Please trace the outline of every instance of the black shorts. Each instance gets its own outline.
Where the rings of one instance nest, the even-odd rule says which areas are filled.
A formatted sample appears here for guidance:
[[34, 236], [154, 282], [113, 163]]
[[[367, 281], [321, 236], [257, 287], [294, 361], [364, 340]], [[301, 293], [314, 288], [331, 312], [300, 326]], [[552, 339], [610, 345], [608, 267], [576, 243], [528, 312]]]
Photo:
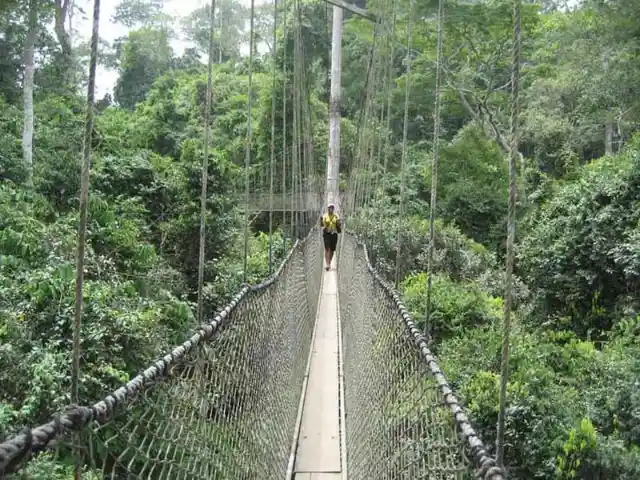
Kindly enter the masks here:
[[324, 232], [323, 234], [324, 246], [325, 249], [330, 249], [334, 253], [337, 247], [338, 238], [338, 234], [336, 233], [333, 234]]

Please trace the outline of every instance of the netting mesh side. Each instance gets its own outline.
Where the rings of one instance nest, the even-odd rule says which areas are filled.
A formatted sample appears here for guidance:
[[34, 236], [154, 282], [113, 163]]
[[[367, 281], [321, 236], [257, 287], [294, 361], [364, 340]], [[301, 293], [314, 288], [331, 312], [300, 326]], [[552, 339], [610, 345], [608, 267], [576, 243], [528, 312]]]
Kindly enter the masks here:
[[503, 478], [486, 455], [474, 432], [459, 428], [459, 420], [467, 421], [457, 403], [452, 407], [453, 396], [442, 375], [434, 376], [432, 366], [416, 341], [416, 331], [409, 328], [405, 312], [401, 310], [389, 287], [381, 282], [370, 269], [364, 248], [353, 237], [346, 235], [339, 258], [338, 275], [343, 354], [346, 424], [347, 471], [349, 480], [391, 479], [469, 479], [477, 475], [487, 478]]
[[[222, 326], [207, 339], [196, 341], [178, 361], [168, 356], [143, 374], [144, 381], [134, 382], [109, 397], [98, 407], [80, 409], [74, 420], [64, 414], [59, 421], [31, 431], [28, 439], [22, 436], [0, 444], [0, 477], [17, 446], [31, 443], [45, 448], [43, 453], [72, 466], [76, 460], [85, 465], [83, 479], [142, 479], [282, 479], [286, 472], [301, 390], [314, 325], [321, 271], [321, 240], [318, 234], [313, 234], [294, 250], [275, 281], [265, 286], [249, 289], [233, 308], [228, 308]], [[11, 478], [40, 478], [35, 470], [37, 463], [24, 460], [14, 471], [20, 471]], [[83, 423], [82, 414], [89, 418], [86, 425], [77, 432], [65, 431], [50, 443], [44, 432]], [[108, 414], [104, 421], [92, 420], [100, 411]], [[160, 375], [151, 375], [156, 369]]]

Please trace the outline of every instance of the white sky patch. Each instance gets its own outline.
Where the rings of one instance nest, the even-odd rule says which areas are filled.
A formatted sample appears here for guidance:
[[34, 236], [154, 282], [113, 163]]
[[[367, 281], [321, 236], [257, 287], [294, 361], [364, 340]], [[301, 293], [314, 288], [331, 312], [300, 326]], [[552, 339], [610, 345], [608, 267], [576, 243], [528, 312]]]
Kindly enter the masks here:
[[[175, 18], [174, 28], [177, 36], [171, 43], [175, 55], [180, 56], [186, 49], [194, 45], [182, 38], [179, 26], [180, 18], [186, 17], [195, 10], [211, 2], [207, 0], [166, 0], [165, 12]], [[112, 23], [111, 19], [117, 6], [123, 0], [102, 0], [100, 11], [100, 38], [110, 43], [116, 39], [127, 35], [130, 30], [122, 25]], [[73, 22], [73, 27], [77, 32], [76, 42], [89, 40], [91, 36], [93, 9], [93, 0], [76, 0], [78, 5], [85, 9], [85, 18], [74, 17]], [[112, 93], [118, 77], [118, 72], [106, 68], [102, 65], [98, 65], [96, 75], [96, 99], [100, 99], [107, 93]], [[248, 45], [241, 46], [241, 54], [248, 54]], [[251, 0], [239, 0], [239, 2], [249, 8]], [[255, 6], [270, 2], [268, 0], [255, 0]]]

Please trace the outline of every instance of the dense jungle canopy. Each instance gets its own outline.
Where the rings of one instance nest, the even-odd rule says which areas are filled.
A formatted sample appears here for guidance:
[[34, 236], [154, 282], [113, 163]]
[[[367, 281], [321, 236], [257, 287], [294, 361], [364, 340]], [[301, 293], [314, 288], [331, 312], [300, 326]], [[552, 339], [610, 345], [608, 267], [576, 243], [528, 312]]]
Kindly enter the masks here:
[[[640, 3], [632, 0], [586, 0], [569, 4], [546, 0], [522, 4], [521, 120], [515, 303], [506, 427], [506, 464], [513, 479], [640, 479], [640, 29]], [[117, 73], [96, 101], [85, 273], [81, 398], [94, 402], [126, 380], [194, 330], [198, 266], [200, 171], [203, 153], [209, 6], [203, 4], [177, 17], [164, 0], [115, 0], [111, 22], [127, 33], [99, 44], [99, 70]], [[5, 0], [0, 3], [0, 439], [43, 421], [69, 403], [76, 244], [89, 43], [76, 26], [91, 19], [92, 4], [79, 0]], [[506, 140], [509, 134], [512, 16], [510, 0], [447, 1], [445, 6], [440, 157], [433, 289], [434, 353], [487, 445], [495, 443], [501, 346], [508, 175]], [[417, 320], [424, 323], [432, 149], [436, 43], [435, 2], [417, 2], [414, 15], [411, 93], [408, 113], [406, 183], [407, 203], [400, 218], [399, 202], [408, 0], [397, 2], [396, 53], [392, 59], [391, 121], [378, 127], [389, 140], [387, 173], [367, 209], [344, 221], [367, 236], [378, 271], [392, 279], [396, 267], [398, 225], [404, 232], [401, 291]], [[238, 0], [219, 0], [217, 4], [209, 160], [205, 285], [206, 316], [225, 303], [243, 282], [243, 204], [248, 80], [247, 55], [248, 6]], [[280, 28], [275, 46], [271, 40], [272, 5], [257, 6], [256, 35], [259, 44], [253, 62], [253, 145], [250, 187], [263, 189], [269, 160], [272, 97], [282, 105], [282, 81], [294, 85], [290, 32]], [[331, 10], [322, 0], [301, 1], [302, 36], [314, 161], [309, 170], [324, 176], [328, 141]], [[356, 167], [358, 116], [374, 26], [369, 20], [346, 13], [343, 32], [341, 185]], [[249, 282], [257, 283], [268, 275], [268, 234], [264, 212], [252, 220], [248, 262]], [[72, 470], [42, 457], [30, 478], [72, 479]], [[275, 260], [282, 260], [293, 234], [282, 214], [275, 217]], [[276, 151], [281, 156], [282, 111], [276, 114]], [[357, 5], [373, 12], [383, 0], [360, 0]], [[276, 178], [289, 188], [291, 176], [277, 166]], [[270, 73], [274, 56], [279, 65], [275, 84]]]

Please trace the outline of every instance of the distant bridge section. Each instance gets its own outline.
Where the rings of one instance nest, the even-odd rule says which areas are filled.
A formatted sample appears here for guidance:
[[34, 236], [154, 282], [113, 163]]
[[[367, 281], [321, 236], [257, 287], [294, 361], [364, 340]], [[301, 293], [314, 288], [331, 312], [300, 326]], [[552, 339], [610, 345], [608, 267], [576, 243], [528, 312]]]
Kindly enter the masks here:
[[[319, 211], [323, 204], [324, 194], [315, 192], [303, 192], [294, 196], [289, 193], [285, 194], [274, 192], [272, 201], [269, 193], [251, 193], [249, 197], [249, 210], [253, 212], [269, 211], [271, 208], [271, 200], [273, 203], [273, 211]], [[239, 203], [244, 206], [244, 196], [240, 196]]]

